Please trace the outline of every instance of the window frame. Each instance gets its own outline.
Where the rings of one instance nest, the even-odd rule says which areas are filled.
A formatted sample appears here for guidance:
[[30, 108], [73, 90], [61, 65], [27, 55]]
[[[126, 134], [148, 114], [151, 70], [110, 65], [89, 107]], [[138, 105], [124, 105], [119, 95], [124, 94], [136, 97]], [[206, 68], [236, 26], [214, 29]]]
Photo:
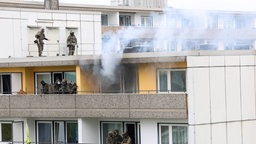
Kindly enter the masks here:
[[161, 134], [161, 126], [168, 126], [169, 130], [168, 129], [169, 133], [169, 144], [172, 144], [173, 140], [172, 135], [172, 130], [174, 126], [186, 127], [187, 129], [187, 143], [188, 141], [188, 124], [182, 123], [159, 123], [157, 124], [158, 126], [157, 125], [158, 133], [158, 144], [161, 144], [162, 143]]
[[54, 130], [54, 125], [52, 121], [36, 121], [36, 143], [40, 143], [39, 140], [39, 124], [41, 123], [46, 124], [50, 124], [51, 128], [51, 142], [55, 141], [54, 140], [54, 133], [53, 128]]
[[[2, 122], [0, 123], [1, 125], [1, 140], [0, 141], [3, 142], [12, 142], [13, 140], [13, 126], [12, 122]], [[2, 131], [3, 130], [2, 127], [3, 129], [2, 125], [4, 124], [9, 124], [11, 127], [10, 131], [11, 129], [11, 140], [9, 141], [3, 141], [3, 133], [7, 133]]]
[[[100, 121], [100, 144], [104, 144], [106, 139], [104, 138], [103, 131], [104, 131], [103, 129], [103, 125], [106, 124], [120, 124], [121, 126], [121, 130], [119, 130], [119, 134], [122, 135], [123, 132], [127, 130], [127, 124], [131, 124], [134, 125], [134, 137], [135, 135], [134, 140], [136, 141], [132, 143], [135, 144], [141, 144], [141, 139], [140, 126], [140, 122], [136, 121]], [[114, 130], [113, 128], [112, 130]], [[132, 136], [131, 137], [132, 139]]]
[[[157, 93], [165, 93], [163, 94], [167, 93], [182, 94], [187, 92], [187, 83], [186, 69], [158, 69], [157, 72]], [[172, 91], [171, 86], [171, 72], [174, 71], [184, 71], [185, 73], [185, 88], [186, 90], [184, 91]], [[161, 91], [160, 88], [160, 72], [167, 72], [167, 91]]]
[[[63, 122], [64, 124], [64, 135], [65, 143], [68, 143], [67, 130], [67, 124], [70, 123], [76, 123], [77, 125], [77, 131], [78, 129], [78, 121], [76, 120], [36, 120], [35, 123], [35, 128], [36, 138], [35, 136], [36, 143], [39, 143], [39, 131], [38, 131], [39, 129], [38, 124], [41, 123], [46, 123], [51, 124], [51, 142], [52, 144], [55, 140], [55, 134], [56, 130], [55, 128], [55, 124], [59, 122]], [[77, 132], [77, 141], [78, 139], [78, 130]]]
[[141, 26], [144, 27], [153, 27], [154, 23], [154, 21], [152, 20], [154, 20], [153, 17], [154, 16], [141, 16]]

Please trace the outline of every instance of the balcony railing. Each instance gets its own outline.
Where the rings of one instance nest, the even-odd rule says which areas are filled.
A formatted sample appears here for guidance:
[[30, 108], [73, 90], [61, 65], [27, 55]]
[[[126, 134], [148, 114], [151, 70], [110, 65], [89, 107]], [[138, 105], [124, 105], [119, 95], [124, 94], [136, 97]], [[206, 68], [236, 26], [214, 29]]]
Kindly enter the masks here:
[[[68, 47], [67, 47], [66, 43], [45, 43], [44, 45], [43, 56], [63, 56], [68, 55], [69, 51]], [[93, 55], [101, 53], [101, 43], [78, 43], [78, 44], [75, 48], [74, 56], [75, 55]], [[38, 49], [37, 45], [33, 43], [29, 43], [28, 46], [28, 51], [24, 51], [24, 53], [27, 53], [27, 56], [38, 56]]]

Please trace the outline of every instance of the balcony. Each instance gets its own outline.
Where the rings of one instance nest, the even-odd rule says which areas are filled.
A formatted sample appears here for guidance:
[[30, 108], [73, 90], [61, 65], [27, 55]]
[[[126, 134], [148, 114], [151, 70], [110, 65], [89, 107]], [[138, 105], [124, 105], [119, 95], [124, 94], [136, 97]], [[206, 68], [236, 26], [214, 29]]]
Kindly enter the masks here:
[[182, 119], [187, 118], [187, 98], [186, 94], [101, 94], [75, 95], [65, 95], [59, 94], [61, 95], [0, 95], [0, 117], [52, 117], [61, 118], [66, 117], [73, 118], [81, 117], [104, 118], [153, 118]]

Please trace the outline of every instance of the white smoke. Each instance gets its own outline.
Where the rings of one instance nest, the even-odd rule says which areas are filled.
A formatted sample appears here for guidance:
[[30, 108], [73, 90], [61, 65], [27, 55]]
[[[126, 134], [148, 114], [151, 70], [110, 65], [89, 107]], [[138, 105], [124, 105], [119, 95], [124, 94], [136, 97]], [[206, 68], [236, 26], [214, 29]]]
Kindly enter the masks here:
[[[102, 60], [102, 75], [106, 76], [110, 78], [113, 76], [115, 69], [119, 64], [122, 58], [116, 56], [117, 52], [121, 57], [124, 51], [124, 47], [128, 45], [132, 42], [137, 39], [144, 41], [145, 42], [140, 42], [138, 48], [136, 52], [149, 52], [147, 51], [161, 52], [165, 51], [170, 52], [182, 51], [186, 50], [190, 51], [203, 49], [208, 50], [224, 50], [228, 48], [225, 43], [229, 43], [233, 44], [237, 40], [235, 39], [236, 35], [230, 33], [230, 29], [234, 29], [235, 25], [234, 22], [237, 15], [229, 13], [213, 11], [182, 10], [168, 8], [164, 10], [163, 14], [159, 13], [152, 13], [151, 15], [155, 20], [154, 26], [149, 28], [143, 27], [129, 26], [114, 33], [106, 33], [102, 35], [109, 36], [108, 41], [104, 43], [103, 49]], [[236, 20], [238, 26], [240, 22], [243, 25], [247, 25], [247, 20], [243, 20], [239, 21]], [[213, 24], [212, 28], [208, 27], [211, 22]], [[221, 47], [218, 45], [220, 42], [224, 43]], [[229, 27], [228, 30], [224, 28]], [[175, 44], [171, 45], [173, 41]], [[212, 22], [210, 18], [213, 18]], [[233, 46], [231, 49], [235, 49]], [[215, 18], [217, 18], [215, 23]]]
[[[103, 41], [104, 45], [103, 44], [102, 57], [102, 67], [101, 74], [111, 80], [114, 81], [115, 76], [114, 76], [116, 68], [119, 65], [122, 58], [123, 51], [125, 50], [124, 47], [130, 43], [133, 40], [144, 36], [146, 31], [139, 28], [133, 27], [128, 27], [125, 29], [120, 30], [116, 33], [108, 32], [104, 34], [105, 37]], [[124, 38], [125, 39], [120, 39], [120, 38]]]

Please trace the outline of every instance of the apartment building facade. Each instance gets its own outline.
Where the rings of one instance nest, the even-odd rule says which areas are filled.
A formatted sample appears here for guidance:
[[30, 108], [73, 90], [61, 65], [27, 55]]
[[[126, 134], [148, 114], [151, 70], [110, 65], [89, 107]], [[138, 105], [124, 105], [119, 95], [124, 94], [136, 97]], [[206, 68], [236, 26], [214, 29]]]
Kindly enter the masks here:
[[[155, 8], [77, 5], [65, 4], [59, 4], [59, 10], [45, 10], [42, 3], [26, 2], [19, 1], [10, 3], [1, 2], [1, 29], [4, 34], [0, 37], [4, 47], [6, 47], [0, 55], [0, 77], [1, 85], [0, 141], [4, 143], [22, 143], [29, 139], [36, 143], [73, 143], [104, 144], [109, 131], [118, 130], [121, 134], [127, 130], [134, 144], [176, 144], [231, 144], [254, 143], [255, 139], [253, 135], [256, 114], [255, 109], [255, 26], [256, 15], [252, 13], [213, 11], [196, 11]], [[69, 83], [77, 83], [77, 94], [61, 93], [53, 90], [47, 94], [42, 93], [42, 79], [52, 87], [58, 79], [65, 80]], [[34, 43], [35, 35], [41, 28], [45, 28], [45, 34], [49, 41], [45, 41], [45, 46], [42, 57], [38, 57], [38, 50]], [[71, 30], [78, 38], [78, 46], [74, 56], [67, 56], [66, 39]], [[13, 3], [19, 6], [13, 8]]]

